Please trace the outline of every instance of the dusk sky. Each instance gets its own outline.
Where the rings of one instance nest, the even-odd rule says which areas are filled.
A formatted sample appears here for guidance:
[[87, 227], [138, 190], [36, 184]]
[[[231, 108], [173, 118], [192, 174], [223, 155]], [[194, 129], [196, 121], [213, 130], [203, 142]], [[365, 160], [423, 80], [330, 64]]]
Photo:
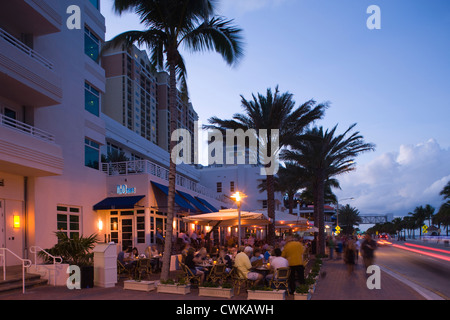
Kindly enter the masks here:
[[[245, 44], [245, 57], [238, 66], [230, 68], [217, 53], [192, 54], [188, 52], [184, 55], [188, 71], [188, 83], [191, 100], [203, 124], [211, 115], [229, 119], [235, 113], [241, 112], [240, 95], [250, 99], [252, 93], [263, 92], [278, 85], [281, 91], [290, 91], [298, 105], [312, 98], [319, 102], [329, 101], [331, 106], [327, 111], [324, 119], [316, 124], [329, 128], [339, 123], [339, 133], [355, 122], [367, 142], [376, 143], [376, 151], [357, 157], [357, 171], [338, 177], [343, 190], [335, 190], [339, 198], [355, 197], [354, 201], [342, 201], [360, 209], [361, 213], [390, 213], [405, 215], [419, 205], [431, 204], [438, 209], [442, 201], [439, 193], [450, 178], [450, 1], [446, 0], [338, 0], [222, 0], [218, 13], [235, 21], [243, 30]], [[113, 0], [102, 0], [102, 13], [106, 18], [107, 40], [122, 32], [130, 30], [142, 30], [136, 15], [128, 13], [119, 18], [112, 10]], [[378, 5], [381, 10], [381, 30], [369, 30], [365, 24], [370, 15], [366, 12], [369, 5]]]

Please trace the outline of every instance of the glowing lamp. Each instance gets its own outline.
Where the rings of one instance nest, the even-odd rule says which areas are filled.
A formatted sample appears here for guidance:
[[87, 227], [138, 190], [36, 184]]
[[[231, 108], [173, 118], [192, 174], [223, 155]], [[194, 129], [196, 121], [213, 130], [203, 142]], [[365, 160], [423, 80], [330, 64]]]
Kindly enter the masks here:
[[101, 231], [103, 230], [103, 221], [102, 220], [98, 220], [98, 230]]
[[13, 227], [16, 229], [20, 228], [21, 225], [20, 220], [20, 216], [18, 215], [14, 215], [13, 218]]

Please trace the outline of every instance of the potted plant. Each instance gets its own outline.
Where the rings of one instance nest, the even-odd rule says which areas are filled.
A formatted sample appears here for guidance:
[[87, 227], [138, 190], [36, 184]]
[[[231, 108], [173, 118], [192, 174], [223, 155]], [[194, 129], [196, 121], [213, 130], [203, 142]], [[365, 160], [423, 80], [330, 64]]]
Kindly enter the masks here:
[[157, 292], [160, 293], [178, 294], [185, 295], [190, 293], [190, 285], [186, 280], [185, 278], [179, 278], [178, 281], [173, 280], [169, 279], [165, 281], [160, 281], [157, 285]]
[[228, 283], [224, 283], [221, 287], [218, 283], [210, 282], [206, 282], [199, 286], [199, 296], [205, 296], [212, 297], [225, 298], [229, 299], [233, 297], [234, 295], [234, 289], [232, 285]]
[[286, 290], [276, 290], [270, 287], [264, 286], [252, 286], [248, 291], [248, 300], [285, 300], [285, 294]]
[[294, 294], [294, 300], [307, 300], [310, 298], [309, 295], [309, 285], [307, 284], [303, 284], [299, 286], [298, 286], [295, 291]]
[[[97, 235], [93, 234], [87, 237], [75, 235], [70, 239], [65, 232], [57, 231], [56, 234], [58, 241], [51, 249], [45, 250], [55, 256], [60, 256], [65, 264], [74, 265], [80, 267], [81, 276], [80, 277], [81, 288], [92, 288], [94, 285], [94, 278], [93, 255], [92, 250], [97, 242]], [[39, 256], [45, 260], [49, 260], [49, 257], [40, 251]]]
[[305, 285], [309, 287], [312, 292], [312, 294], [315, 290], [316, 279], [313, 277], [312, 277], [309, 275], [305, 280]]

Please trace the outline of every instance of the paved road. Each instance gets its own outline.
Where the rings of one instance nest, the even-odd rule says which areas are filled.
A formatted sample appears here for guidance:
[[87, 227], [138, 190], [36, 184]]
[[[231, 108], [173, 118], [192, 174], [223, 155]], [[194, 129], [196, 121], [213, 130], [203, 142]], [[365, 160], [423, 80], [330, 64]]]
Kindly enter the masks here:
[[[409, 246], [405, 246], [402, 242], [398, 243], [394, 241], [392, 245], [381, 246], [376, 253], [376, 264], [387, 269], [419, 286], [427, 289], [441, 297], [448, 300], [450, 299], [450, 261], [446, 261], [450, 258], [450, 249], [447, 253], [424, 248], [420, 248]], [[423, 253], [406, 250], [406, 248], [417, 250]], [[427, 255], [427, 253], [437, 255], [437, 257]], [[445, 258], [440, 260], [439, 256]], [[426, 247], [426, 244], [420, 244]]]

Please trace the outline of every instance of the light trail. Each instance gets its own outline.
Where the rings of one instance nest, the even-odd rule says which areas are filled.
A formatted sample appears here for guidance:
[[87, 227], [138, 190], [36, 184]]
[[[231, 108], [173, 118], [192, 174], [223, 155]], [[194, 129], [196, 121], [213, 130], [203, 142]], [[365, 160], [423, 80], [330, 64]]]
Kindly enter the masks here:
[[[398, 248], [409, 251], [425, 255], [450, 262], [450, 257], [445, 256], [438, 254], [433, 253], [424, 251], [422, 250], [413, 249], [405, 246], [395, 245], [397, 244], [392, 244], [392, 246]], [[428, 247], [427, 249], [429, 249]]]
[[406, 246], [410, 246], [419, 248], [423, 249], [436, 251], [448, 254], [450, 254], [450, 251], [442, 249], [435, 248], [423, 246], [415, 244], [405, 243]]

